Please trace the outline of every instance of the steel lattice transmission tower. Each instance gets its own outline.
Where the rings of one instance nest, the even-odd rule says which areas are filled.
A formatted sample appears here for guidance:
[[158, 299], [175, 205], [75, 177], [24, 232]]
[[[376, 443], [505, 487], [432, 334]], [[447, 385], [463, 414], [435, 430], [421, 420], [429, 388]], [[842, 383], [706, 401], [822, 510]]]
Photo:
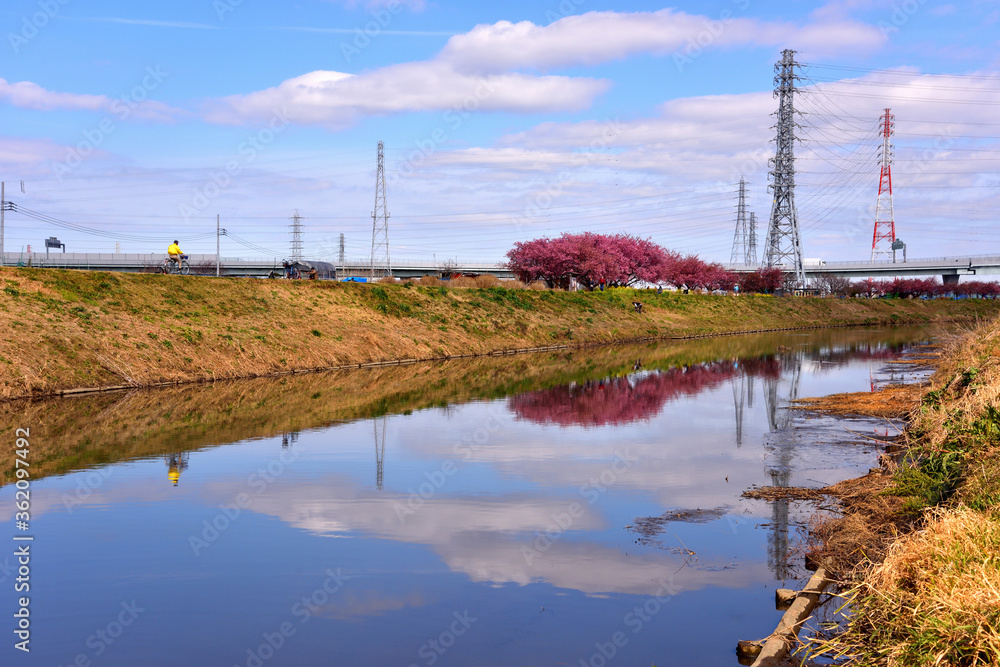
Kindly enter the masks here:
[[301, 234], [302, 232], [302, 219], [299, 214], [298, 210], [295, 210], [293, 217], [289, 219], [292, 221], [291, 230], [292, 237], [291, 246], [291, 257], [292, 261], [301, 261], [303, 257], [303, 247]]
[[376, 486], [379, 491], [383, 490], [384, 472], [385, 440], [386, 436], [387, 418], [382, 416], [380, 424], [378, 419], [373, 419], [375, 449], [376, 459]]
[[389, 213], [387, 209], [384, 167], [384, 150], [383, 141], [378, 141], [378, 147], [375, 204], [372, 215], [373, 221], [372, 245], [369, 280], [374, 280], [384, 277], [391, 277], [392, 273], [390, 260], [388, 234], [388, 225]]
[[879, 188], [875, 218], [871, 259], [872, 263], [882, 257], [888, 258], [893, 255], [892, 246], [895, 240], [894, 213], [892, 191], [891, 164], [894, 156], [891, 138], [894, 132], [894, 117], [886, 107], [880, 121], [883, 143], [881, 154], [881, 164]]
[[779, 98], [776, 129], [776, 155], [770, 162], [772, 167], [770, 174], [772, 182], [768, 189], [774, 193], [765, 251], [765, 262], [768, 267], [784, 266], [794, 272], [796, 284], [805, 287], [801, 239], [796, 207], [794, 200], [795, 172], [794, 162], [795, 124], [794, 94], [797, 77], [794, 73], [795, 63], [793, 50], [783, 50], [781, 62], [775, 65], [775, 96]]
[[741, 177], [739, 188], [737, 211], [736, 227], [730, 260], [731, 264], [742, 264], [751, 265], [756, 264], [756, 241], [755, 218], [752, 213], [749, 222], [746, 209], [746, 190], [745, 179]]

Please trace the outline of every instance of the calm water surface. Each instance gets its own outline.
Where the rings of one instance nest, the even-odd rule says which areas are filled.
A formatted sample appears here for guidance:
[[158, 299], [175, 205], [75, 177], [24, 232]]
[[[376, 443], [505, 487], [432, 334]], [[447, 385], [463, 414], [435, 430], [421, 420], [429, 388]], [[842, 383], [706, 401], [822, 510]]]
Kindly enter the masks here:
[[748, 337], [423, 366], [7, 406], [7, 426], [32, 428], [31, 655], [12, 650], [14, 495], [9, 457], [0, 500], [7, 535], [1, 563], [4, 665], [402, 665], [734, 665], [737, 640], [767, 636], [777, 624], [773, 590], [803, 574], [793, 548], [811, 507], [741, 500], [740, 493], [755, 484], [822, 486], [867, 471], [878, 452], [844, 430], [886, 433], [886, 423], [833, 421], [785, 409], [792, 398], [869, 389], [879, 383], [912, 379], [912, 367], [889, 362], [931, 334], [916, 328]]

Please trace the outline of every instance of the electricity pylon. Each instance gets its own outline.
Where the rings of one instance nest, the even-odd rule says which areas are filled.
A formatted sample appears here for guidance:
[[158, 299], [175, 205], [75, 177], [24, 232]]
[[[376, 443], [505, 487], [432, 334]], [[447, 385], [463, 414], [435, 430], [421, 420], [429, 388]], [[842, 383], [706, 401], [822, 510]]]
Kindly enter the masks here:
[[768, 189], [774, 193], [766, 245], [766, 266], [771, 267], [783, 266], [794, 273], [796, 284], [805, 287], [805, 279], [800, 231], [794, 197], [795, 175], [794, 158], [795, 124], [794, 94], [797, 77], [793, 71], [797, 64], [794, 60], [795, 51], [786, 49], [782, 53], [782, 59], [775, 67], [775, 96], [779, 98], [778, 118], [776, 126], [776, 155], [769, 162], [772, 167], [770, 174], [772, 182]]
[[373, 281], [385, 277], [391, 277], [392, 273], [390, 260], [388, 234], [388, 225], [389, 213], [387, 209], [384, 166], [384, 150], [383, 141], [378, 141], [378, 150], [375, 201], [375, 206], [372, 214], [373, 222], [373, 228], [369, 280]]
[[742, 176], [739, 184], [736, 226], [730, 260], [731, 264], [755, 264], [757, 259], [750, 254], [751, 240], [751, 234], [747, 217], [746, 204], [746, 191], [745, 180]]
[[292, 261], [301, 261], [303, 257], [303, 247], [301, 234], [302, 232], [302, 219], [299, 214], [298, 210], [295, 210], [293, 217], [291, 219], [292, 223], [291, 228], [292, 239], [291, 244], [291, 257]]
[[894, 116], [890, 113], [890, 109], [886, 108], [880, 122], [882, 129], [883, 146], [881, 152], [881, 163], [879, 189], [876, 210], [871, 257], [872, 262], [884, 258], [890, 258], [893, 254], [892, 245], [896, 239], [895, 234], [892, 189], [891, 166], [894, 157], [891, 137], [894, 132]]
[[380, 492], [383, 488], [385, 445], [387, 418], [383, 416], [380, 421], [378, 418], [373, 419], [376, 462], [376, 486]]

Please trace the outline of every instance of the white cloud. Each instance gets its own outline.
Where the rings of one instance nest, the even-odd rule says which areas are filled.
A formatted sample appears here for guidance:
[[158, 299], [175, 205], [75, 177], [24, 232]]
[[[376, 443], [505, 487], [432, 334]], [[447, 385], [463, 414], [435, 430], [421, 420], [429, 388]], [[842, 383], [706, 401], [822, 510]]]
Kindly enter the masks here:
[[819, 22], [833, 20], [841, 20], [856, 12], [877, 9], [891, 9], [895, 0], [831, 0], [813, 12], [812, 17]]
[[48, 173], [47, 165], [51, 162], [64, 159], [68, 147], [58, 145], [50, 140], [0, 136], [0, 169], [10, 173], [16, 173], [22, 176]]
[[817, 50], [847, 48], [855, 52], [878, 47], [885, 37], [874, 27], [844, 19], [802, 26], [734, 17], [715, 19], [667, 9], [654, 12], [594, 12], [566, 17], [544, 27], [527, 21], [516, 23], [506, 21], [477, 26], [470, 32], [452, 37], [441, 52], [431, 60], [398, 64], [355, 75], [331, 71], [315, 71], [293, 78], [265, 90], [208, 101], [204, 118], [214, 123], [235, 124], [260, 122], [272, 116], [277, 109], [288, 108], [295, 122], [343, 130], [361, 116], [456, 109], [521, 113], [576, 111], [587, 108], [597, 96], [609, 89], [610, 82], [586, 77], [542, 76], [517, 71], [525, 69], [540, 70], [573, 65], [591, 66], [641, 53], [663, 55], [674, 53], [690, 58], [682, 49], [691, 43], [702, 49], [717, 46], [774, 46], [800, 43]]
[[0, 99], [16, 107], [44, 111], [59, 109], [101, 111], [109, 107], [111, 101], [104, 96], [100, 95], [65, 93], [50, 91], [32, 82], [24, 82], [10, 83], [4, 79], [0, 79]]
[[876, 27], [845, 19], [797, 26], [793, 24], [730, 16], [715, 18], [666, 9], [653, 12], [626, 13], [605, 11], [566, 17], [544, 27], [527, 21], [516, 23], [501, 21], [491, 25], [479, 25], [469, 32], [451, 38], [439, 56], [466, 71], [495, 71], [523, 68], [545, 69], [573, 65], [595, 65], [643, 53], [666, 55], [694, 46], [699, 51], [713, 47], [748, 46], [784, 46], [822, 50], [845, 48], [870, 50], [881, 45], [886, 39]]
[[513, 73], [478, 76], [458, 72], [441, 62], [431, 61], [394, 65], [361, 75], [329, 71], [316, 71], [282, 82], [278, 86], [246, 95], [233, 96], [209, 102], [205, 118], [211, 122], [234, 124], [259, 121], [273, 116], [275, 110], [287, 108], [296, 123], [342, 129], [362, 115], [380, 115], [417, 111], [442, 111], [461, 108], [467, 111], [502, 111], [520, 113], [584, 109], [594, 97], [607, 89], [608, 82], [594, 79], [553, 76], [535, 76]]
[[[133, 117], [155, 122], [170, 122], [187, 113], [160, 102], [146, 99], [141, 101], [127, 96], [119, 100], [102, 95], [67, 93], [48, 90], [33, 82], [28, 81], [12, 83], [0, 78], [0, 101], [15, 107], [41, 111], [64, 110], [78, 110], [110, 113], [120, 117]], [[138, 87], [147, 95], [150, 89]]]

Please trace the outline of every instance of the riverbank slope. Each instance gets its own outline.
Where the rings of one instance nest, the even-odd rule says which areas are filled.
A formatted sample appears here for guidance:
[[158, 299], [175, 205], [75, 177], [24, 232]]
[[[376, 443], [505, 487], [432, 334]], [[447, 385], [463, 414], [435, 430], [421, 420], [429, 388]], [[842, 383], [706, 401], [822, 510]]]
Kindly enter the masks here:
[[[0, 270], [0, 399], [43, 395], [80, 387], [130, 386], [247, 377], [386, 361], [442, 358], [530, 347], [591, 344], [801, 327], [919, 323], [992, 318], [1000, 309], [1000, 302], [975, 300], [876, 300], [700, 296], [621, 289], [590, 293], [494, 288], [487, 289], [247, 279], [212, 279], [193, 277], [7, 268]], [[642, 313], [634, 312], [632, 300], [643, 302]]]
[[[843, 502], [843, 516], [820, 525], [816, 534], [847, 580], [851, 613], [844, 632], [827, 641], [812, 641], [811, 653], [851, 657], [850, 664], [919, 666], [924, 665], [1000, 666], [1000, 320], [982, 324], [945, 344], [935, 364], [937, 370], [909, 413], [909, 425], [898, 442], [901, 451], [894, 457], [883, 457], [883, 469], [858, 480], [850, 480], [826, 489]], [[849, 401], [842, 399], [828, 406], [835, 410]]]

